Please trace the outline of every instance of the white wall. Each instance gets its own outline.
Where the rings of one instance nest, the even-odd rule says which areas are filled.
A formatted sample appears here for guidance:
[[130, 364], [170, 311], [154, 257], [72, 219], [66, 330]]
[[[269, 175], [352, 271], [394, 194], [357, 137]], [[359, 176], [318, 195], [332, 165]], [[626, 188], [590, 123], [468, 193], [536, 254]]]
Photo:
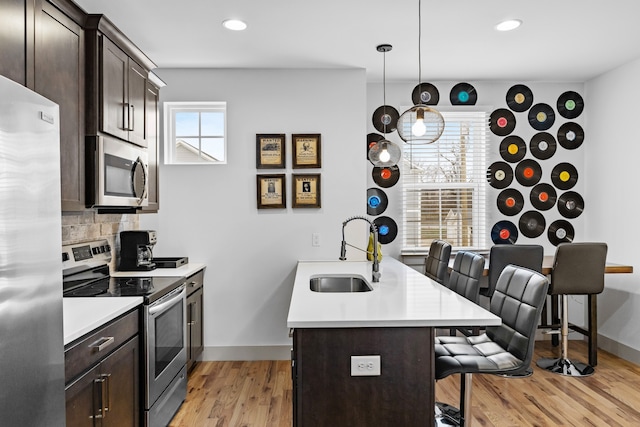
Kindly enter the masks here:
[[[638, 161], [640, 157], [640, 138], [637, 130], [640, 93], [640, 58], [591, 80], [586, 83], [588, 128], [590, 144], [585, 157], [588, 185], [586, 189], [585, 199], [595, 201], [588, 206], [587, 231], [588, 239], [605, 241], [609, 245], [608, 260], [634, 265], [637, 272], [640, 265], [640, 256], [636, 246], [640, 240], [640, 227], [635, 219], [637, 213], [640, 209], [640, 199], [638, 195], [640, 180]], [[606, 275], [605, 291], [598, 298], [598, 321], [601, 347], [640, 364], [640, 282], [638, 273], [632, 274]]]
[[[140, 228], [158, 230], [158, 243], [154, 251], [154, 256], [188, 256], [191, 261], [205, 263], [205, 360], [288, 358], [290, 342], [286, 321], [297, 259], [337, 259], [340, 251], [341, 224], [347, 217], [366, 213], [366, 165], [362, 158], [366, 125], [366, 78], [364, 70], [189, 70], [163, 69], [156, 72], [168, 85], [160, 91], [160, 101], [227, 101], [228, 117], [228, 164], [215, 166], [160, 166], [160, 212], [154, 215], [141, 215]], [[257, 133], [285, 133], [287, 137], [287, 168], [278, 170], [256, 169], [255, 139]], [[256, 199], [256, 173], [287, 173], [287, 210], [258, 210]], [[291, 133], [320, 133], [322, 140], [322, 166], [320, 170], [291, 169]], [[291, 209], [291, 174], [295, 173], [320, 172], [322, 176], [322, 207], [318, 209]], [[312, 247], [312, 233], [320, 233], [321, 247]]]

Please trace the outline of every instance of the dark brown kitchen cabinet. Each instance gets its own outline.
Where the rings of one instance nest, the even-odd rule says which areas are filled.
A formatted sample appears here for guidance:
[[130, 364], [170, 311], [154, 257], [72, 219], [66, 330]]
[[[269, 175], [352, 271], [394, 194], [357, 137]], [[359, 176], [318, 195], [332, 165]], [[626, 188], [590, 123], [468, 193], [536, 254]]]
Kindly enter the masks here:
[[146, 128], [146, 134], [148, 157], [148, 178], [149, 182], [148, 191], [148, 205], [141, 209], [141, 213], [154, 213], [159, 211], [159, 173], [158, 166], [159, 158], [158, 135], [159, 123], [158, 118], [159, 96], [159, 88], [147, 80], [145, 100]]
[[203, 289], [204, 269], [187, 278], [187, 369], [190, 370], [195, 367], [198, 357], [203, 353]]
[[32, 55], [32, 51], [26, 47], [33, 45], [33, 28], [34, 22], [33, 17], [35, 0], [0, 0], [0, 74], [12, 80], [25, 86], [28, 86], [28, 62], [33, 59], [27, 57]]
[[66, 427], [101, 426], [136, 427], [140, 425], [141, 418], [140, 405], [140, 339], [138, 334], [139, 322], [138, 310], [136, 309], [108, 323], [65, 347], [66, 409]]

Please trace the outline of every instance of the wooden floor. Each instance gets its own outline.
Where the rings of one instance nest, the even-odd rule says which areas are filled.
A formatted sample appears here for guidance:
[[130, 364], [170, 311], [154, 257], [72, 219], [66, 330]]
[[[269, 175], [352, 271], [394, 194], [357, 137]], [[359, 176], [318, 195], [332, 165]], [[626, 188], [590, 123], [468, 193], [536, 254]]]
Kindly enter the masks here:
[[[571, 378], [549, 373], [534, 366], [534, 375], [528, 378], [509, 379], [491, 375], [475, 375], [473, 381], [472, 411], [473, 415], [471, 426], [640, 426], [640, 366], [625, 361], [600, 349], [599, 362], [593, 377]], [[190, 375], [187, 399], [169, 427], [215, 426], [261, 427], [292, 426], [290, 361], [260, 361], [256, 362], [201, 362]], [[458, 375], [436, 382], [436, 400], [458, 406]], [[569, 354], [582, 361], [586, 360], [587, 348], [583, 341], [570, 341]], [[535, 359], [554, 356], [558, 350], [546, 342], [537, 342]]]

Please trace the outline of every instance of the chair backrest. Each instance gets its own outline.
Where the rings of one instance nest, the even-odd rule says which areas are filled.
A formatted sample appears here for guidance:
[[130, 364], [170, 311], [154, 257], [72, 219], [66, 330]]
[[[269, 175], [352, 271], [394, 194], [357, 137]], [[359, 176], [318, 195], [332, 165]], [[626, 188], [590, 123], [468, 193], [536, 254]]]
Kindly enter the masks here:
[[451, 246], [448, 242], [441, 240], [435, 240], [431, 243], [428, 255], [425, 260], [425, 275], [441, 284], [445, 284], [448, 273], [448, 265], [451, 253]]
[[457, 293], [478, 304], [479, 296], [479, 291], [480, 281], [484, 268], [484, 257], [476, 253], [465, 251], [459, 251], [456, 255], [451, 273], [449, 278], [448, 287]]
[[503, 269], [496, 285], [495, 291], [490, 303], [490, 311], [502, 319], [502, 324], [498, 326], [490, 326], [485, 329], [488, 337], [510, 353], [517, 359], [523, 363], [518, 367], [514, 365], [515, 373], [523, 372], [529, 367], [533, 354], [536, 330], [547, 293], [549, 284], [545, 276], [532, 270], [517, 266], [509, 265]]
[[604, 273], [606, 261], [607, 247], [606, 243], [560, 243], [556, 250], [551, 279], [549, 293], [554, 295], [571, 294], [594, 294], [601, 293], [604, 288]]
[[530, 269], [538, 272], [542, 272], [542, 264], [544, 256], [543, 246], [537, 245], [498, 244], [493, 246], [490, 251], [489, 258], [489, 268], [488, 289], [482, 294], [490, 298], [493, 294], [499, 277], [504, 268], [510, 264]]

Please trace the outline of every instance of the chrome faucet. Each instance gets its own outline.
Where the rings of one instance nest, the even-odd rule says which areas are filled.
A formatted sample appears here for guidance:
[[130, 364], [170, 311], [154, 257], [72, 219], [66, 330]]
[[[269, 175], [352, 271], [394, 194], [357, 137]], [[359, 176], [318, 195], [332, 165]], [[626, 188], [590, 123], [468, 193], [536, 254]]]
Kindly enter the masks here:
[[[370, 226], [370, 232], [373, 233], [373, 254], [372, 277], [372, 282], [379, 282], [381, 274], [379, 271], [378, 248], [378, 227], [371, 221], [363, 216], [354, 216], [349, 218], [342, 223], [342, 239], [340, 255], [339, 259], [343, 261], [346, 260], [346, 249], [347, 243], [346, 243], [344, 230], [346, 225], [352, 220], [359, 219], [367, 222]], [[368, 255], [371, 252], [365, 251]], [[355, 246], [349, 245], [357, 249]]]

